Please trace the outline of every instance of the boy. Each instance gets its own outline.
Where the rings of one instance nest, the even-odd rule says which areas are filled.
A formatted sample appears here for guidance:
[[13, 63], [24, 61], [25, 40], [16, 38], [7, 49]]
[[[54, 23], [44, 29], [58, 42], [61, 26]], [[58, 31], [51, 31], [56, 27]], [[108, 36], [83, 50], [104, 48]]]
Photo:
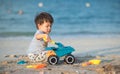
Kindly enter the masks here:
[[51, 31], [52, 24], [54, 20], [52, 16], [48, 13], [47, 12], [44, 12], [40, 13], [40, 14], [36, 16], [35, 21], [36, 26], [37, 30], [36, 33], [35, 33], [30, 45], [28, 51], [29, 55], [28, 53], [29, 60], [30, 59], [34, 61], [41, 61], [45, 60], [45, 53], [46, 53], [45, 49], [47, 46], [48, 42], [51, 42], [51, 38], [50, 38], [49, 34]]

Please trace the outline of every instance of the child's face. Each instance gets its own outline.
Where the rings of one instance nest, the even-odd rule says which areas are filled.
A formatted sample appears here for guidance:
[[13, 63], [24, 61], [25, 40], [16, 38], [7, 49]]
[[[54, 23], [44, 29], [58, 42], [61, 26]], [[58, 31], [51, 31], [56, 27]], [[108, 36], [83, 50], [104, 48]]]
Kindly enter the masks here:
[[49, 34], [51, 31], [52, 24], [49, 22], [44, 21], [44, 23], [40, 25], [39, 23], [38, 26], [39, 30], [43, 31], [44, 33]]

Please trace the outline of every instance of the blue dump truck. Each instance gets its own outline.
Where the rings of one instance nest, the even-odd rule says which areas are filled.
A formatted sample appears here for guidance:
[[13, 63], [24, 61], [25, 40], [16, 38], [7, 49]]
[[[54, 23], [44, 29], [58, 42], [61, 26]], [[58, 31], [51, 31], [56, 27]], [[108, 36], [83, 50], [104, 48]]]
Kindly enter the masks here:
[[48, 56], [47, 62], [52, 65], [58, 64], [60, 58], [63, 57], [64, 57], [64, 61], [68, 64], [73, 64], [75, 61], [75, 57], [71, 54], [74, 50], [75, 52], [74, 48], [73, 48], [70, 46], [64, 46], [63, 44], [59, 43], [54, 43], [59, 47], [48, 47], [45, 49], [49, 51], [47, 54], [47, 58]]

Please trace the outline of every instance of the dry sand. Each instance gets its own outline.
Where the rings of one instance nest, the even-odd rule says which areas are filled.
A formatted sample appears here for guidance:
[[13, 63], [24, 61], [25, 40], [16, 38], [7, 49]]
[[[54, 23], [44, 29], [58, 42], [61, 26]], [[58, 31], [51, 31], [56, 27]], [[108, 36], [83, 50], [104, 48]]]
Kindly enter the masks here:
[[[120, 37], [85, 37], [73, 38], [75, 37], [68, 38], [70, 37], [62, 38], [62, 40], [59, 36], [59, 38], [53, 39], [57, 42], [61, 42], [65, 45], [74, 47], [76, 51], [73, 54], [76, 58], [77, 59], [75, 63], [76, 64], [70, 65], [64, 64], [63, 62], [58, 64], [58, 65], [53, 66], [49, 65], [46, 67], [42, 69], [36, 69], [38, 70], [32, 69], [28, 69], [24, 67], [27, 65], [17, 65], [17, 61], [22, 60], [27, 60], [21, 55], [26, 55], [26, 52], [30, 42], [31, 38], [0, 38], [0, 74], [41, 74], [44, 70], [44, 74], [119, 74], [120, 72], [120, 65], [119, 61], [120, 57]], [[82, 63], [89, 60], [89, 59], [98, 58], [102, 60], [102, 63], [99, 65], [90, 65], [86, 67], [82, 67], [81, 64]], [[50, 44], [50, 46], [54, 46], [52, 45]]]

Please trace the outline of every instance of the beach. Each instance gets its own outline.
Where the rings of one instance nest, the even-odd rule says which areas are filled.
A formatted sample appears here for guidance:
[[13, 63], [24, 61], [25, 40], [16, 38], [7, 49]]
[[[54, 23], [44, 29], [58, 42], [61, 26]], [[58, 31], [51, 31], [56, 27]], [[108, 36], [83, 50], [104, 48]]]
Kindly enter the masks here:
[[[7, 0], [0, 0], [0, 74], [120, 74], [120, 20], [120, 0], [68, 0], [70, 1], [64, 0], [65, 1], [59, 0]], [[32, 65], [37, 65], [41, 63], [42, 62], [31, 62], [28, 58], [26, 53], [33, 36], [36, 31], [36, 26], [34, 22], [35, 16], [41, 12], [46, 12], [50, 13], [53, 17], [54, 21], [51, 33], [50, 34], [51, 38], [56, 42], [60, 42], [61, 43], [65, 46], [70, 46], [74, 48], [75, 50], [72, 54], [75, 58], [75, 63], [71, 65], [65, 64], [62, 58], [57, 65], [51, 65], [47, 63], [49, 62], [43, 62], [47, 65], [45, 67], [37, 69], [33, 68], [28, 68], [25, 66]], [[98, 60], [99, 60], [99, 62], [96, 66], [93, 62], [88, 62], [93, 59]], [[50, 42], [48, 47], [57, 47], [56, 45], [52, 44], [51, 45]], [[17, 63], [21, 61], [25, 62], [23, 64], [19, 64]]]
[[[65, 47], [66, 46], [71, 46], [76, 50], [72, 53], [76, 58], [77, 59], [76, 62], [72, 65], [68, 65], [63, 62], [62, 62], [57, 65], [52, 66], [52, 65], [47, 64], [47, 67], [40, 69], [29, 69], [25, 67], [28, 64], [22, 65], [18, 65], [17, 62], [21, 60], [26, 60], [24, 57], [24, 56], [28, 54], [26, 54], [27, 49], [32, 38], [31, 37], [27, 38], [17, 37], [19, 38], [1, 38], [0, 41], [0, 74], [43, 74], [40, 72], [44, 71], [44, 74], [108, 74], [103, 72], [106, 72], [104, 71], [100, 73], [95, 69], [103, 69], [103, 67], [107, 65], [111, 67], [109, 71], [108, 69], [108, 73], [110, 70], [111, 74], [119, 74], [120, 72], [120, 65], [119, 61], [120, 57], [119, 51], [120, 53], [120, 37], [118, 36], [114, 37], [76, 37], [67, 37], [61, 38], [63, 37], [58, 37], [53, 39], [54, 41], [63, 43]], [[99, 59], [104, 62], [102, 62], [98, 65], [89, 65], [85, 67], [81, 66], [81, 64], [91, 59], [95, 59], [95, 58]], [[54, 46], [56, 45], [50, 44], [48, 45], [50, 46]], [[21, 55], [22, 57], [20, 57]], [[114, 71], [113, 69], [114, 67]]]

